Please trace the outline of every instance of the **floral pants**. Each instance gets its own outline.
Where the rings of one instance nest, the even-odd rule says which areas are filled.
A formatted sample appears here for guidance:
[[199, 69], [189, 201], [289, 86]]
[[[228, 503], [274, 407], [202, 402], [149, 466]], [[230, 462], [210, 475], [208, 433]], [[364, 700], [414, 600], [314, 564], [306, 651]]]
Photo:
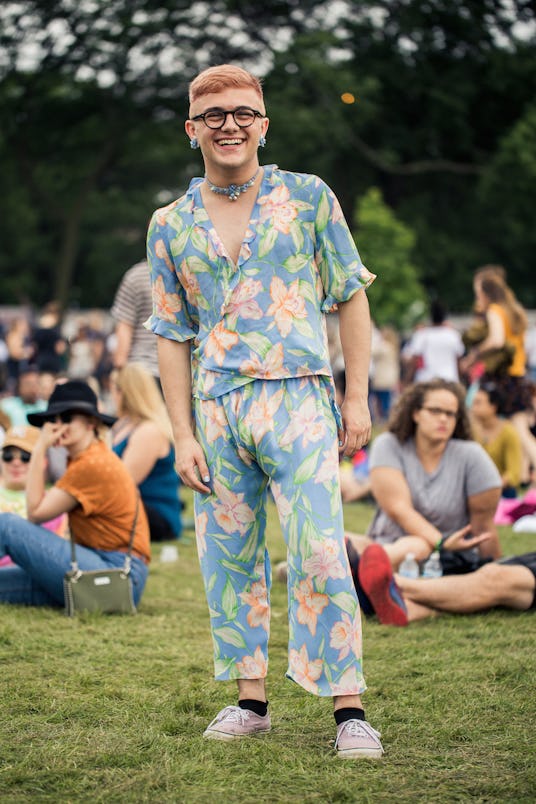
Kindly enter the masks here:
[[339, 478], [337, 427], [328, 378], [310, 376], [281, 380], [257, 380], [214, 400], [195, 400], [197, 437], [204, 449], [211, 475], [212, 495], [195, 494], [196, 533], [200, 561], [210, 611], [216, 680], [264, 678], [267, 674], [271, 571], [265, 543], [266, 507], [269, 490], [275, 501], [288, 552], [289, 660], [287, 676], [310, 692], [322, 696], [360, 694], [365, 688], [361, 664], [361, 627], [360, 612], [345, 549]]

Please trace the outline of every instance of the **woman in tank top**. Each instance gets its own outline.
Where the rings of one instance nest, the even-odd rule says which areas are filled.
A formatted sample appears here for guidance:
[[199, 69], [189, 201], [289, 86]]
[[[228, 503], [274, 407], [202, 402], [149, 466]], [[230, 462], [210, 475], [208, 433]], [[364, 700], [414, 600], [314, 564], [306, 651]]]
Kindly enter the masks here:
[[140, 363], [130, 363], [111, 374], [111, 389], [119, 418], [112, 430], [112, 449], [122, 460], [138, 487], [147, 513], [152, 541], [161, 541], [179, 538], [181, 534], [181, 502], [179, 496], [180, 482], [174, 466], [175, 458], [171, 427], [162, 396], [152, 375]]

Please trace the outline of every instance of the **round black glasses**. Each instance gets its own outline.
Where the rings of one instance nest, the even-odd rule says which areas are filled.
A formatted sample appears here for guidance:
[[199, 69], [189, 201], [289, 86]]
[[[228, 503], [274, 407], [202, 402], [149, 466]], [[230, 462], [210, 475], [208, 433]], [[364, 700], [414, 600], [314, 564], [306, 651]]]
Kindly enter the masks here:
[[246, 107], [239, 107], [233, 110], [212, 109], [202, 114], [197, 115], [192, 118], [192, 121], [202, 120], [206, 126], [212, 129], [219, 129], [223, 127], [229, 114], [232, 116], [235, 123], [239, 128], [245, 128], [250, 126], [254, 123], [255, 119], [265, 117], [259, 111]]

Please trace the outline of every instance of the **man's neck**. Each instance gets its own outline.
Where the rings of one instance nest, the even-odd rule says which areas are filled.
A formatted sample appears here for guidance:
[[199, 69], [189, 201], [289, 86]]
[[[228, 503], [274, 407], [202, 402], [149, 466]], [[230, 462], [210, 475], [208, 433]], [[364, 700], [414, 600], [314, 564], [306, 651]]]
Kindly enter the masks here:
[[228, 188], [230, 184], [241, 185], [249, 181], [258, 173], [260, 166], [258, 160], [256, 159], [243, 166], [225, 168], [218, 166], [211, 165], [206, 169], [205, 176], [209, 183], [218, 187]]

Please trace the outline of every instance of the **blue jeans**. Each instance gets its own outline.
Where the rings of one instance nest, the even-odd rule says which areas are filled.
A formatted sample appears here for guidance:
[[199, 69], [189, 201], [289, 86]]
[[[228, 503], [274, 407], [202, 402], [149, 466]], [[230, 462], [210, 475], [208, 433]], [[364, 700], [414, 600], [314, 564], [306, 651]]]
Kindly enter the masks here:
[[[38, 606], [64, 606], [63, 578], [70, 568], [71, 554], [70, 542], [42, 527], [29, 522], [15, 514], [3, 513], [0, 517], [0, 556], [8, 554], [17, 566], [0, 568], [0, 602]], [[124, 564], [125, 556], [124, 552], [97, 550], [76, 544], [76, 557], [80, 570], [103, 570], [120, 567]], [[138, 606], [148, 574], [148, 568], [141, 559], [132, 556], [131, 577], [134, 603]]]

